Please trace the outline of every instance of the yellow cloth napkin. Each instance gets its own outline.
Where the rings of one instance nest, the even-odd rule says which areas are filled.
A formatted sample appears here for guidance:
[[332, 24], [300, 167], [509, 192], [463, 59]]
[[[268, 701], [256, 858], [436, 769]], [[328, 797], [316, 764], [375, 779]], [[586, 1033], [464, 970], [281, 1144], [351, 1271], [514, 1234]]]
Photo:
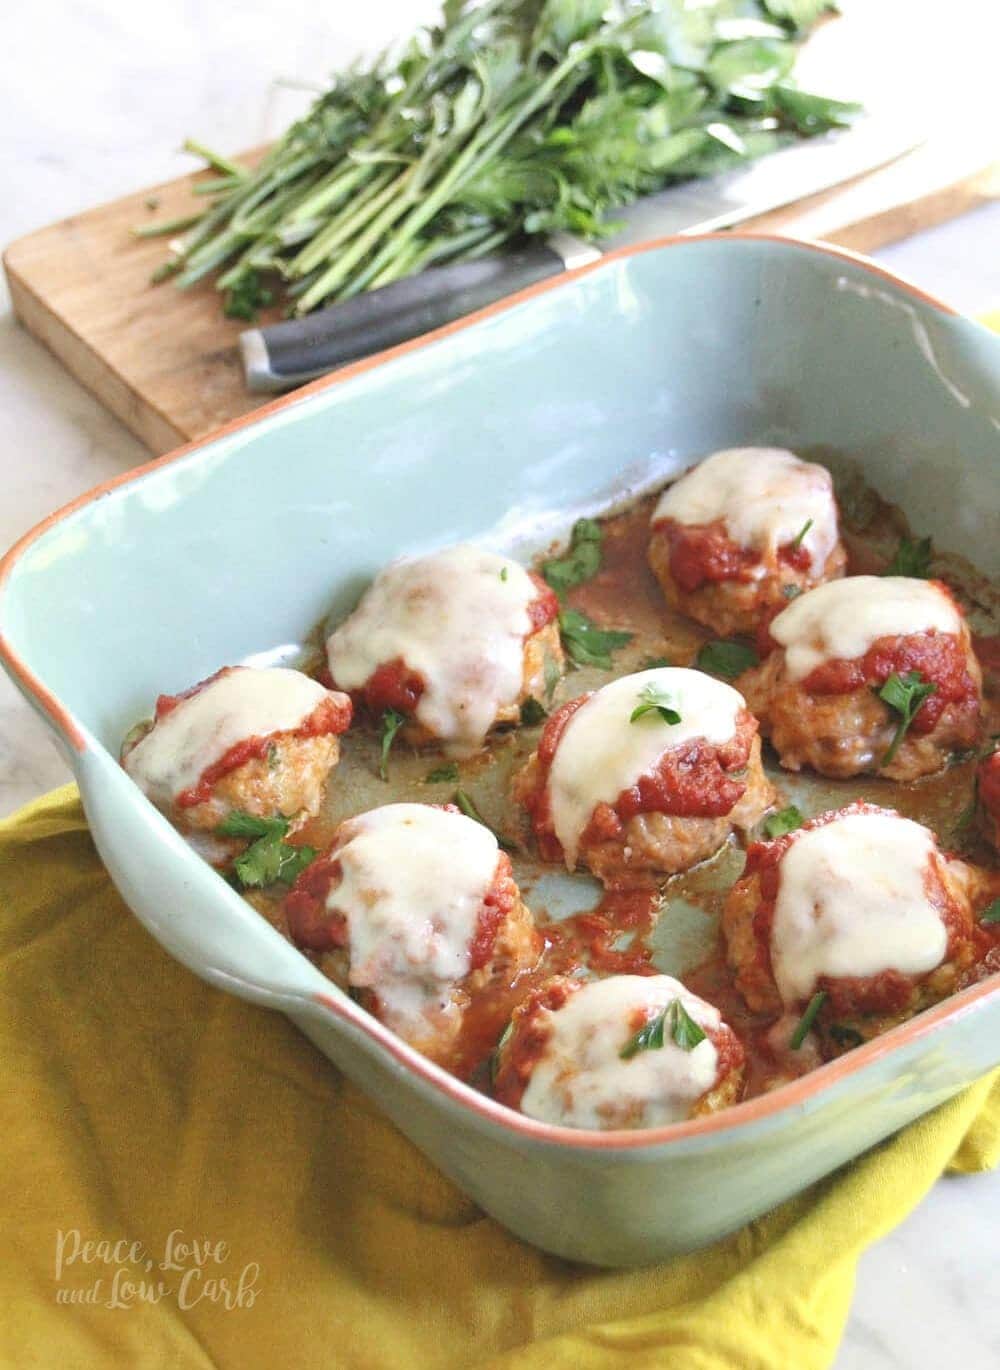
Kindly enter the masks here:
[[126, 910], [96, 856], [74, 787], [63, 788], [0, 824], [0, 1054], [3, 1070], [0, 1208], [5, 1228], [0, 1274], [0, 1358], [11, 1367], [343, 1367], [361, 1370], [476, 1366], [586, 1370], [669, 1365], [672, 1370], [807, 1370], [832, 1361], [848, 1310], [858, 1255], [912, 1209], [945, 1170], [982, 1170], [1000, 1161], [1000, 1073], [992, 1075], [839, 1173], [709, 1249], [637, 1272], [598, 1272], [543, 1255], [507, 1234], [444, 1179], [285, 1019], [210, 989], [168, 957]]

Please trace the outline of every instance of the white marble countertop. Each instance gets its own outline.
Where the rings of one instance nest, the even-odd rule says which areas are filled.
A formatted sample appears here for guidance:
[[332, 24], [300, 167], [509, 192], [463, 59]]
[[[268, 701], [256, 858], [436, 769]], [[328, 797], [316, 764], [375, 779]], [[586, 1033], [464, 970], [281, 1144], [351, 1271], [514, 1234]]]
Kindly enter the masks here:
[[[371, 0], [367, 6], [314, 5], [306, 0], [244, 0], [236, 11], [222, 0], [176, 0], [169, 6], [145, 7], [126, 0], [63, 0], [56, 15], [47, 3], [15, 6], [4, 20], [7, 54], [34, 54], [30, 61], [6, 63], [0, 125], [0, 244], [56, 218], [188, 170], [189, 161], [174, 151], [184, 135], [196, 135], [226, 151], [260, 142], [296, 112], [302, 96], [274, 84], [275, 74], [315, 82], [362, 47], [372, 49], [436, 10], [435, 0]], [[989, 1291], [1000, 1262], [1000, 1174], [941, 1181], [910, 1219], [862, 1258], [855, 1303], [835, 1370], [936, 1370], [944, 1362], [978, 1370], [1000, 1366], [1000, 1303]], [[4, 414], [0, 551], [46, 514], [91, 486], [136, 465], [149, 454], [14, 323], [0, 285], [0, 413]], [[1000, 308], [1000, 205], [991, 205], [877, 254], [882, 262], [966, 312]], [[69, 777], [42, 727], [3, 677], [0, 681], [0, 816]]]

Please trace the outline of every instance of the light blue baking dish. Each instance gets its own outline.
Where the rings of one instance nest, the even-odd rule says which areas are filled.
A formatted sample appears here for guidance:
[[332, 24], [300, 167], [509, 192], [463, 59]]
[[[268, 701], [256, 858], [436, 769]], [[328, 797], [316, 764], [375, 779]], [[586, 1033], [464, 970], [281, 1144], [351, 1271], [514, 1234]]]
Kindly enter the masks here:
[[0, 564], [0, 650], [7, 672], [50, 726], [76, 774], [97, 845], [125, 900], [164, 947], [211, 984], [288, 1014], [323, 1052], [373, 1097], [403, 1131], [485, 1209], [525, 1239], [567, 1257], [614, 1266], [649, 1261], [708, 1242], [761, 1213], [950, 1096], [1000, 1060], [1000, 976], [984, 982], [792, 1085], [714, 1116], [649, 1132], [589, 1134], [534, 1123], [476, 1094], [407, 1048], [329, 983], [206, 867], [136, 790], [115, 760], [120, 738], [160, 690], [188, 684], [227, 662], [296, 642], [326, 613], [348, 605], [366, 578], [393, 555], [469, 537], [526, 551], [565, 530], [576, 511], [597, 509], [675, 473], [698, 454], [736, 444], [822, 445], [858, 455], [869, 478], [943, 548], [970, 554], [988, 574], [1000, 574], [1000, 345], [984, 331], [861, 259], [827, 248], [754, 237], [683, 238], [617, 254], [432, 336], [346, 370], [86, 497], [31, 532]]

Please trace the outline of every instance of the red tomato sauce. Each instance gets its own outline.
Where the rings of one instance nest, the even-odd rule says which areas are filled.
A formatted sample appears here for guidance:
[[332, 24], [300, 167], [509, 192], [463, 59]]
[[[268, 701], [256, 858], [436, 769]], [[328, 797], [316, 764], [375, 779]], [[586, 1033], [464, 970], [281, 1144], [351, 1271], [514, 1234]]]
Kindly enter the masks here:
[[[760, 900], [753, 917], [753, 929], [757, 953], [757, 965], [773, 981], [770, 946], [776, 903], [780, 886], [780, 863], [789, 848], [806, 832], [823, 827], [849, 813], [863, 812], [878, 813], [879, 808], [862, 802], [817, 816], [795, 831], [770, 841], [750, 843], [742, 880], [755, 876], [759, 878]], [[903, 1012], [911, 1004], [914, 986], [924, 977], [906, 975], [892, 968], [869, 976], [819, 977], [814, 989], [827, 992], [829, 1007], [835, 1015], [852, 1016], [858, 1014], [890, 1015]], [[924, 887], [930, 901], [937, 908], [948, 935], [944, 960], [954, 959], [974, 932], [961, 909], [949, 895], [935, 866], [932, 862], [924, 872]]]
[[[512, 1033], [504, 1048], [501, 1064], [496, 1076], [494, 1093], [499, 1100], [511, 1107], [518, 1108], [535, 1066], [544, 1054], [552, 1033], [551, 1014], [559, 1011], [581, 987], [581, 983], [558, 977], [526, 997], [514, 1014]], [[705, 1034], [717, 1049], [716, 1074], [712, 1089], [732, 1071], [745, 1065], [746, 1055], [743, 1044], [727, 1024], [723, 1023], [719, 1028], [705, 1027]], [[633, 1012], [626, 1026], [626, 1034], [639, 1032], [651, 1016], [640, 1007]]]
[[[327, 907], [331, 891], [343, 876], [337, 848], [335, 844], [326, 854], [318, 858], [303, 870], [282, 903], [290, 936], [299, 947], [318, 953], [348, 945], [348, 928], [343, 912]], [[500, 852], [491, 886], [484, 897], [469, 950], [470, 973], [485, 966], [492, 957], [499, 929], [516, 905], [518, 894], [509, 857]], [[449, 812], [459, 812], [453, 805], [438, 806]]]
[[391, 661], [379, 665], [359, 692], [358, 697], [373, 714], [379, 714], [388, 709], [393, 709], [402, 714], [413, 715], [426, 687], [426, 683], [420, 673], [410, 670], [401, 658], [396, 658]]
[[[741, 546], [730, 537], [724, 519], [701, 525], [681, 524], [671, 519], [663, 519], [654, 524], [654, 531], [666, 537], [670, 551], [670, 573], [678, 588], [685, 593], [692, 593], [707, 583], [718, 583], [731, 580], [746, 583], [758, 577], [764, 557], [754, 549]], [[810, 571], [812, 563], [809, 550], [800, 543], [797, 547], [793, 541], [778, 548], [778, 559], [804, 573]]]
[[[213, 789], [218, 781], [249, 761], [264, 758], [272, 745], [291, 738], [304, 739], [323, 736], [343, 734], [351, 723], [352, 707], [347, 695], [332, 694], [321, 700], [314, 710], [294, 729], [244, 739], [227, 750], [221, 758], [205, 768], [196, 784], [177, 795], [176, 802], [179, 808], [192, 807], [211, 798]], [[180, 696], [160, 696], [157, 702], [156, 719], [157, 723], [172, 712], [182, 700], [192, 697], [213, 680], [228, 672], [228, 668]]]
[[530, 635], [541, 630], [557, 619], [560, 609], [558, 597], [549, 585], [536, 572], [529, 572], [530, 578], [536, 587], [539, 595], [526, 606], [531, 624]]
[[[657, 812], [682, 817], [722, 817], [731, 812], [747, 790], [745, 778], [737, 774], [746, 767], [757, 728], [756, 720], [744, 709], [738, 717], [734, 738], [718, 746], [696, 738], [678, 748], [665, 750], [653, 773], [639, 777], [634, 785], [622, 791], [613, 805], [598, 803], [581, 838], [581, 847], [621, 838], [628, 819], [643, 813]], [[537, 754], [537, 784], [532, 792], [522, 797], [544, 860], [561, 861], [563, 851], [553, 829], [548, 779], [554, 756], [571, 718], [591, 696], [585, 695], [566, 703], [550, 717], [540, 739]]]
[[[401, 656], [379, 665], [361, 688], [352, 692], [358, 703], [363, 705], [372, 715], [379, 715], [390, 709], [409, 717], [414, 715], [420, 700], [426, 689], [426, 682], [421, 673], [409, 668]], [[536, 573], [530, 572], [530, 577], [539, 592], [527, 607], [530, 626], [526, 637], [538, 632], [556, 619], [559, 612], [559, 601], [553, 590]]]

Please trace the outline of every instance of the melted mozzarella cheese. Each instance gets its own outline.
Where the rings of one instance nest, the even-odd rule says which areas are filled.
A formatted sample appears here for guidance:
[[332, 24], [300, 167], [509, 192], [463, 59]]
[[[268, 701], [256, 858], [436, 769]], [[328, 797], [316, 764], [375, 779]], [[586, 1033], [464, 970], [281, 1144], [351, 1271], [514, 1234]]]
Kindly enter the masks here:
[[378, 575], [353, 614], [328, 638], [327, 649], [331, 674], [341, 689], [361, 689], [379, 665], [398, 659], [424, 679], [425, 687], [414, 714], [455, 755], [469, 754], [480, 747], [499, 710], [517, 703], [522, 686], [524, 641], [532, 627], [527, 608], [540, 592], [524, 568], [506, 557], [471, 546], [460, 546], [426, 556], [394, 562]]
[[166, 805], [197, 784], [203, 772], [241, 741], [297, 729], [330, 692], [301, 672], [284, 668], [257, 669], [239, 666], [207, 684], [195, 694], [179, 702], [124, 758], [124, 767], [150, 798]]
[[902, 577], [856, 576], [824, 584], [798, 597], [770, 623], [771, 636], [786, 650], [786, 668], [790, 679], [800, 679], [828, 660], [861, 658], [878, 638], [887, 636], [916, 634], [932, 630], [957, 635], [963, 627], [960, 612], [948, 595], [932, 582]]
[[923, 877], [937, 847], [932, 833], [922, 825], [888, 812], [852, 812], [823, 826], [802, 833], [792, 843], [779, 863], [779, 883], [771, 935], [771, 959], [778, 990], [787, 1005], [801, 1003], [811, 996], [819, 977], [871, 976], [890, 969], [913, 975], [929, 972], [944, 960], [948, 935], [939, 912], [927, 895]]
[[694, 1102], [717, 1082], [718, 1051], [708, 1036], [689, 1052], [675, 1043], [666, 1024], [663, 1047], [644, 1050], [623, 1061], [621, 1051], [635, 1034], [635, 1011], [643, 1009], [651, 1016], [679, 999], [687, 1012], [702, 1028], [717, 1029], [722, 1021], [716, 1009], [687, 991], [681, 983], [667, 976], [620, 975], [586, 984], [559, 1009], [546, 1015], [552, 1031], [534, 1068], [520, 1104], [522, 1112], [542, 1121], [581, 1128], [604, 1129], [615, 1126], [652, 1127], [686, 1119]]
[[[768, 448], [736, 448], [713, 453], [664, 491], [655, 509], [652, 522], [669, 519], [685, 525], [701, 525], [723, 520], [730, 537], [740, 546], [770, 557], [802, 534], [801, 545], [808, 551], [812, 573], [819, 575], [839, 539], [838, 523], [831, 476], [823, 467], [802, 461], [788, 450]], [[767, 569], [761, 565], [756, 574], [763, 576]]]
[[[564, 850], [567, 868], [575, 868], [580, 838], [599, 802], [614, 805], [622, 791], [633, 786], [641, 776], [653, 773], [662, 754], [699, 737], [716, 746], [731, 741], [744, 700], [734, 688], [692, 669], [660, 668], [623, 677], [600, 689], [571, 717], [559, 741], [549, 773], [548, 790], [554, 831]], [[631, 713], [642, 702], [641, 693], [647, 686], [663, 692], [682, 720], [668, 725], [657, 712], [649, 712], [632, 724]]]
[[335, 849], [342, 873], [327, 897], [327, 908], [345, 916], [349, 934], [350, 984], [374, 990], [391, 1020], [414, 1023], [426, 1009], [449, 1010], [450, 990], [470, 972], [470, 950], [483, 900], [493, 884], [498, 858], [497, 841], [486, 827], [461, 815], [422, 804], [398, 803], [376, 809], [347, 821], [342, 831], [348, 839]]

